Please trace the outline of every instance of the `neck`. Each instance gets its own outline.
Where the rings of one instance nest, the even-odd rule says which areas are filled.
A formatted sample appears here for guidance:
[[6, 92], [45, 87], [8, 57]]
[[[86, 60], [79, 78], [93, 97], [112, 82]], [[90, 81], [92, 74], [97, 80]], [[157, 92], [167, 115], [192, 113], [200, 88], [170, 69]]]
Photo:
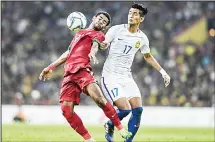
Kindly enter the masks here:
[[132, 33], [136, 33], [139, 27], [139, 23], [138, 25], [134, 24], [128, 24], [128, 31]]

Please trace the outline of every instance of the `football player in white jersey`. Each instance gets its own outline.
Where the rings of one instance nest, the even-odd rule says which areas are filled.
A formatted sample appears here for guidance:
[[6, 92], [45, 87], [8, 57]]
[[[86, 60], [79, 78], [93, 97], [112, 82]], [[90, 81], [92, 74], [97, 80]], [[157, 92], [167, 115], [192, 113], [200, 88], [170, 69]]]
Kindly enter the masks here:
[[[126, 140], [126, 142], [131, 142], [133, 139], [140, 125], [141, 116], [143, 112], [141, 95], [139, 89], [137, 85], [133, 79], [131, 72], [131, 66], [136, 52], [140, 50], [144, 57], [147, 62], [160, 72], [164, 80], [165, 88], [169, 85], [170, 81], [170, 77], [151, 54], [150, 51], [148, 38], [139, 28], [140, 23], [144, 21], [145, 16], [148, 12], [146, 6], [139, 4], [133, 4], [129, 11], [128, 16], [128, 24], [117, 25], [110, 28], [105, 36], [105, 41], [101, 44], [101, 48], [105, 49], [109, 46], [109, 53], [104, 65], [102, 73], [101, 84], [103, 92], [107, 99], [117, 106], [118, 109], [117, 114], [121, 120], [125, 117], [131, 112], [132, 114], [130, 119], [128, 123], [128, 131], [132, 132], [132, 137]], [[113, 123], [109, 120], [105, 125], [105, 130], [106, 132], [105, 137], [108, 142], [113, 142], [113, 137], [114, 127]]]

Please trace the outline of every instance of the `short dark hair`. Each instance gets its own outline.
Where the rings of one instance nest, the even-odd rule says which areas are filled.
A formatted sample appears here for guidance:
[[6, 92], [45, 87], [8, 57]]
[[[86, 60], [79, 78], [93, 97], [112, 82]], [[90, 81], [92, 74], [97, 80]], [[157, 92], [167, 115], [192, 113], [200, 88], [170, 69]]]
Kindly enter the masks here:
[[148, 10], [146, 6], [145, 5], [134, 3], [136, 4], [133, 4], [131, 8], [139, 9], [140, 11], [140, 13], [139, 13], [141, 17], [144, 17], [148, 12]]
[[101, 14], [105, 15], [107, 17], [108, 21], [107, 26], [111, 23], [111, 18], [110, 14], [104, 11], [101, 11], [97, 13], [96, 16], [96, 17]]

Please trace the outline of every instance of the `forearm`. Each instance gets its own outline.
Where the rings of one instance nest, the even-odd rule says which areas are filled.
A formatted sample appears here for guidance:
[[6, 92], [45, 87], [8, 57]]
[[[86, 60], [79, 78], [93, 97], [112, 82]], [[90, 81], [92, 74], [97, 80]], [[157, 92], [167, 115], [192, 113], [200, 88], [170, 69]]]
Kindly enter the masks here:
[[58, 59], [49, 65], [50, 66], [54, 67], [55, 68], [61, 65], [66, 62], [67, 57], [69, 53], [69, 50], [68, 50], [62, 54]]
[[152, 66], [158, 71], [160, 71], [162, 68], [155, 58], [149, 53], [145, 54], [144, 53], [144, 58], [147, 62], [148, 63]]
[[144, 57], [147, 62], [160, 72], [164, 80], [165, 86], [166, 87], [169, 85], [170, 81], [170, 77], [166, 72], [159, 64], [153, 56], [149, 53], [145, 54], [144, 53]]
[[92, 54], [96, 55], [98, 51], [99, 46], [98, 43], [94, 42], [91, 49], [91, 54]]

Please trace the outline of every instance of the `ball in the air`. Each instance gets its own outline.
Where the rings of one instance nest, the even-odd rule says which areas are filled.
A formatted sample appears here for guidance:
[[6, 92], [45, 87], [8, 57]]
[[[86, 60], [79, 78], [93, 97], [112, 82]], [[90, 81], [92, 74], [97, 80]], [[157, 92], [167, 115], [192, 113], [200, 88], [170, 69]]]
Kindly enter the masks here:
[[87, 23], [87, 20], [84, 14], [80, 12], [75, 11], [77, 12], [72, 12], [67, 18], [67, 25], [70, 30], [76, 32], [80, 30], [85, 28]]

